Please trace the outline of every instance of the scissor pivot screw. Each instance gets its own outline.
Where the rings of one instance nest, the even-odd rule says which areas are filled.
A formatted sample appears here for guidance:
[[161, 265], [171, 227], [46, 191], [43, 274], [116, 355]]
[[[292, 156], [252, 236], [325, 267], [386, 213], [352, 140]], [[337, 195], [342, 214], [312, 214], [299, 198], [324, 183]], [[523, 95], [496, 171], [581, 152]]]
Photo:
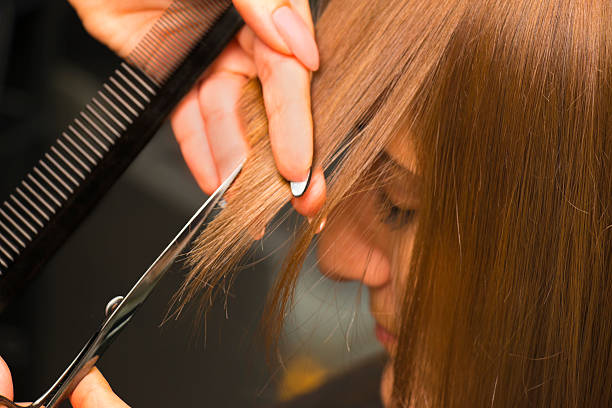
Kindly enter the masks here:
[[124, 298], [123, 296], [118, 296], [110, 300], [106, 306], [105, 311], [106, 316], [108, 317], [116, 308], [122, 302]]

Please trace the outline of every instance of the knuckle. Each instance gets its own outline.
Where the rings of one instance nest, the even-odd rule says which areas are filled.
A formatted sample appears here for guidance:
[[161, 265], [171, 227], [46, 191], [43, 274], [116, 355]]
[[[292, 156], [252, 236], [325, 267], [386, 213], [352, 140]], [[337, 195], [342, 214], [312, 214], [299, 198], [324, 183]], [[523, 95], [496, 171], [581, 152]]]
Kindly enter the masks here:
[[236, 99], [224, 92], [225, 91], [222, 83], [213, 79], [208, 79], [202, 86], [200, 90], [201, 110], [203, 115], [208, 119], [214, 120], [234, 113], [236, 111], [237, 103]]
[[269, 82], [273, 77], [275, 70], [275, 63], [269, 58], [261, 58], [258, 62], [258, 68], [257, 66], [258, 76], [263, 83]]

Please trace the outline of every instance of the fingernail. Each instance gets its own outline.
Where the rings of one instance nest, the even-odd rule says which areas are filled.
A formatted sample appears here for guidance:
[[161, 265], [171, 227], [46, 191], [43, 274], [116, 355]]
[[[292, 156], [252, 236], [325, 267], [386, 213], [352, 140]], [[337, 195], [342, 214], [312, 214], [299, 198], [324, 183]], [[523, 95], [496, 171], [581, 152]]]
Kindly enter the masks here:
[[309, 170], [306, 180], [298, 182], [295, 182], [291, 181], [290, 184], [291, 192], [294, 197], [300, 197], [304, 194], [307, 189], [310, 182], [312, 170]]
[[[326, 222], [326, 217], [324, 217], [320, 222], [315, 232], [317, 234], [321, 232], [325, 226]], [[309, 224], [312, 224], [314, 217], [307, 217]]]
[[309, 69], [313, 71], [317, 70], [319, 66], [319, 55], [318, 48], [315, 41], [314, 36], [300, 16], [288, 6], [284, 6], [279, 8], [272, 13], [272, 20], [278, 32], [287, 44], [294, 55], [299, 60]]
[[319, 225], [316, 231], [317, 234], [321, 232], [325, 226], [326, 224], [326, 218], [323, 218], [319, 224]]

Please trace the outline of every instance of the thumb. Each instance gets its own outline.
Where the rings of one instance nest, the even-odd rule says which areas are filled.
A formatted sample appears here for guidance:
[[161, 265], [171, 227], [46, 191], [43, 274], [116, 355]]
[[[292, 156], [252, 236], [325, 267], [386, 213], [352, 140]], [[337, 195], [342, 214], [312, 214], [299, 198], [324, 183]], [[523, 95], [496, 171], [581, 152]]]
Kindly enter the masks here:
[[70, 396], [70, 402], [74, 408], [129, 408], [129, 406], [118, 397], [113, 391], [98, 369], [94, 367], [80, 382]]
[[289, 55], [294, 55], [304, 66], [314, 72], [319, 66], [319, 55], [314, 36], [313, 24], [308, 0], [233, 0], [234, 5], [247, 24], [264, 43], [278, 52]]
[[9, 369], [7, 365], [4, 360], [0, 356], [0, 395], [1, 395], [11, 400], [13, 399], [13, 386], [11, 374]]

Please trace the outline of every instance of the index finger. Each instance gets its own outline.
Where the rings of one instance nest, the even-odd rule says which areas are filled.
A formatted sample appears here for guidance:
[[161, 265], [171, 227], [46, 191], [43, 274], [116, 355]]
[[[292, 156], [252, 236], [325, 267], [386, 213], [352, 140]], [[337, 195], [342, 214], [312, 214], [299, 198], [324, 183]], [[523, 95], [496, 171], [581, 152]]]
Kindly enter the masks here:
[[75, 408], [128, 408], [130, 407], [116, 395], [115, 395], [110, 386], [98, 369], [95, 366], [80, 382], [70, 396], [71, 405]]
[[7, 364], [6, 364], [4, 360], [0, 357], [0, 395], [1, 395], [11, 400], [13, 399], [13, 386], [11, 374]]
[[313, 71], [318, 69], [319, 63], [319, 55], [314, 36], [314, 30], [308, 0], [296, 0], [292, 3], [288, 0], [233, 0], [234, 5], [247, 24], [264, 43], [274, 50], [286, 55], [294, 55], [304, 66]]

